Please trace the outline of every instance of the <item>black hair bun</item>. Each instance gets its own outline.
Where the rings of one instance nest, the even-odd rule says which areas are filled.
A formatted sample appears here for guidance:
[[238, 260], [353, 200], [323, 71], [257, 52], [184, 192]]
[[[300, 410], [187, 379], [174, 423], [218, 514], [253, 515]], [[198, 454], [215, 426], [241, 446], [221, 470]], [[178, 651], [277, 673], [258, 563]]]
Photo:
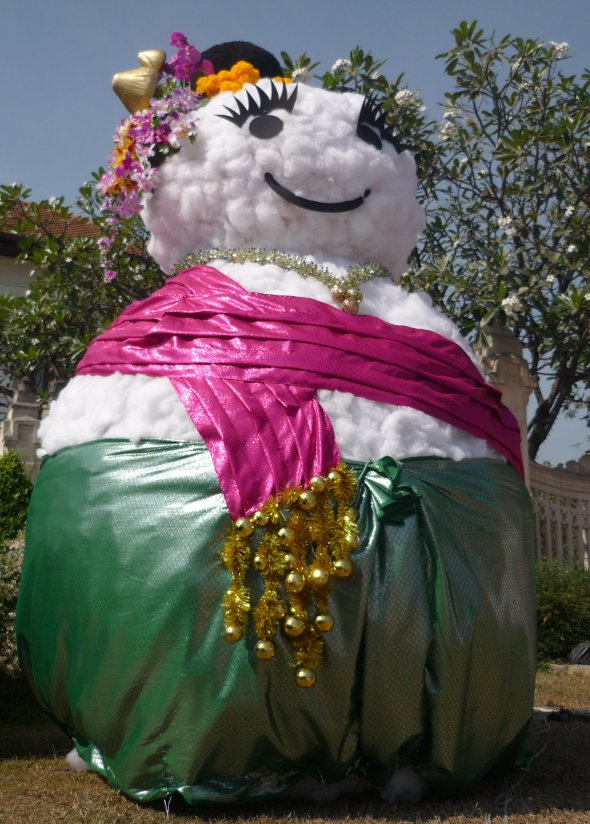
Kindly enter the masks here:
[[253, 65], [260, 73], [260, 77], [274, 77], [282, 75], [282, 67], [276, 58], [268, 51], [249, 42], [241, 41], [232, 41], [213, 46], [202, 53], [202, 58], [210, 60], [213, 64], [216, 73], [222, 70], [229, 70], [238, 61], [245, 61]]

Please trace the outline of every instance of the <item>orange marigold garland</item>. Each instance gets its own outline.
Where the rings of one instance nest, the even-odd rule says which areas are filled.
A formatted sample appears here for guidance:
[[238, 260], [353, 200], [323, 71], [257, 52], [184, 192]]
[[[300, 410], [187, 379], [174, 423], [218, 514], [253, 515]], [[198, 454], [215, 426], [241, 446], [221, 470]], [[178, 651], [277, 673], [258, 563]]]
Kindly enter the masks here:
[[[356, 514], [352, 506], [356, 492], [356, 478], [343, 462], [325, 476], [314, 476], [307, 489], [290, 488], [269, 500], [249, 518], [241, 518], [233, 523], [222, 551], [222, 561], [230, 572], [232, 581], [223, 601], [225, 636], [229, 642], [240, 641], [251, 612], [257, 640], [254, 653], [262, 660], [272, 659], [276, 652], [274, 639], [280, 627], [291, 640], [297, 683], [303, 687], [311, 687], [317, 678], [315, 672], [323, 654], [323, 635], [334, 627], [334, 620], [329, 611], [329, 584], [332, 576], [347, 577], [353, 569], [349, 555], [359, 542]], [[250, 591], [246, 584], [246, 575], [252, 567], [260, 574], [264, 588], [256, 606], [252, 609]]]
[[[211, 73], [201, 77], [197, 81], [195, 90], [199, 94], [205, 95], [209, 99], [222, 92], [229, 91], [234, 93], [238, 91], [247, 83], [254, 84], [260, 79], [260, 72], [253, 65], [246, 61], [238, 61], [228, 70], [222, 70], [216, 73]], [[272, 79], [287, 83], [291, 82], [291, 78], [276, 77]]]

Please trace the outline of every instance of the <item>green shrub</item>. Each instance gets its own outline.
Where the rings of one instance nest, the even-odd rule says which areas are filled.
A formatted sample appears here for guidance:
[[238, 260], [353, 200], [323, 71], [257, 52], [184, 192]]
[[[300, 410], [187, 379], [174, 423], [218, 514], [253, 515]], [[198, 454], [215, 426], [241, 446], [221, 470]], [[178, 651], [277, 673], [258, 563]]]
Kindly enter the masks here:
[[537, 565], [537, 614], [538, 636], [538, 661], [566, 661], [569, 652], [576, 644], [590, 638], [590, 571], [579, 567], [571, 569], [561, 569], [555, 563], [543, 561]]
[[0, 458], [0, 544], [14, 539], [25, 524], [27, 510], [32, 489], [32, 485], [25, 469], [23, 462], [15, 452], [9, 452]]
[[24, 547], [24, 540], [22, 536], [6, 546], [0, 546], [0, 675], [5, 674], [12, 676], [18, 676], [19, 670], [16, 648], [16, 640], [14, 628], [16, 605], [18, 596], [21, 570]]

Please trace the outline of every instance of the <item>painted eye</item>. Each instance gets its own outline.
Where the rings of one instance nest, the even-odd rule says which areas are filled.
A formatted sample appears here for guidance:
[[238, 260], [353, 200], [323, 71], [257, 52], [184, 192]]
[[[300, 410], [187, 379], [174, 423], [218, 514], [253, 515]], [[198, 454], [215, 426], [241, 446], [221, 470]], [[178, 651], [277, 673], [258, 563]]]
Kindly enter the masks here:
[[357, 128], [357, 135], [365, 142], [373, 146], [378, 150], [382, 150], [382, 141], [378, 134], [369, 126], [365, 124], [360, 124]]
[[249, 124], [249, 130], [252, 135], [260, 139], [269, 139], [279, 134], [282, 130], [284, 125], [281, 119], [273, 115], [265, 114], [254, 117]]

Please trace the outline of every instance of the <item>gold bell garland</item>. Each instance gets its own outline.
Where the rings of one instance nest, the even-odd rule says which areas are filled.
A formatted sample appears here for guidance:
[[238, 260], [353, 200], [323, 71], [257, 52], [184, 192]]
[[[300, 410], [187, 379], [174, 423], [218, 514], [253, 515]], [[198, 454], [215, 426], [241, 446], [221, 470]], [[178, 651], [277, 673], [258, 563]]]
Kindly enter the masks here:
[[[334, 627], [334, 620], [329, 611], [329, 584], [332, 576], [346, 577], [353, 571], [349, 553], [358, 545], [357, 515], [352, 506], [356, 492], [356, 478], [343, 462], [326, 475], [313, 477], [307, 489], [292, 487], [267, 500], [262, 507], [248, 518], [240, 518], [233, 523], [221, 554], [223, 562], [231, 575], [231, 585], [225, 594], [223, 602], [225, 637], [230, 642], [240, 641], [251, 613], [257, 640], [254, 653], [262, 660], [272, 659], [276, 652], [274, 639], [281, 625], [285, 635], [291, 639], [297, 684], [310, 688], [316, 680], [315, 672], [323, 653], [323, 635]], [[251, 567], [261, 574], [264, 588], [258, 603], [253, 609], [246, 577]]]
[[170, 270], [172, 275], [178, 274], [188, 268], [199, 265], [205, 265], [217, 259], [222, 259], [232, 263], [251, 263], [276, 265], [286, 270], [293, 270], [303, 277], [315, 279], [325, 285], [330, 291], [332, 299], [348, 314], [356, 314], [363, 297], [359, 284], [384, 277], [392, 280], [391, 274], [385, 266], [375, 263], [353, 265], [342, 278], [334, 276], [329, 269], [298, 255], [292, 255], [276, 250], [267, 250], [253, 247], [242, 249], [226, 249], [214, 248], [189, 255]]

